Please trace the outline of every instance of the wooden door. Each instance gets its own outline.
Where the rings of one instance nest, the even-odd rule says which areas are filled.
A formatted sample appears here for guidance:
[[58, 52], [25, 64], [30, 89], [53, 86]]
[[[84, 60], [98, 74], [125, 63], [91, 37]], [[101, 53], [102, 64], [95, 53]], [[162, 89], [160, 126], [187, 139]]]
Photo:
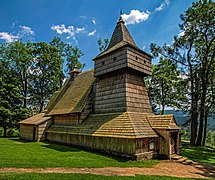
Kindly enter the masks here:
[[176, 154], [177, 152], [177, 132], [171, 132], [170, 147], [170, 154]]
[[173, 138], [171, 137], [170, 150], [170, 154], [175, 154], [176, 153], [175, 150], [175, 142]]

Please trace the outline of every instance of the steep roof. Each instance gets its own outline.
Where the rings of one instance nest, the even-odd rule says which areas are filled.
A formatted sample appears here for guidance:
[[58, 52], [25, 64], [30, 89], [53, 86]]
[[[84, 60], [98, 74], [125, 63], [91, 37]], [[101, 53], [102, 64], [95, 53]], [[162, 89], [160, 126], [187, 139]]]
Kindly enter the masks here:
[[40, 113], [36, 115], [24, 120], [19, 122], [19, 124], [24, 124], [33, 125], [37, 125], [42, 123], [52, 118], [48, 116], [43, 116], [46, 114], [44, 113]]
[[180, 128], [177, 124], [173, 114], [169, 114], [167, 115], [148, 115], [147, 118], [150, 124], [153, 129], [180, 129]]
[[81, 112], [83, 108], [89, 94], [93, 85], [95, 79], [94, 76], [93, 70], [91, 70], [80, 74], [71, 82], [68, 80], [62, 88], [59, 93], [55, 100], [55, 101], [50, 108], [47, 113], [47, 115], [52, 115], [65, 114], [77, 112]]
[[124, 22], [122, 18], [123, 17], [120, 17], [114, 30], [108, 47], [107, 49], [109, 49], [122, 41], [126, 42], [135, 46], [136, 46], [136, 45], [128, 30], [124, 24]]
[[109, 44], [107, 49], [94, 58], [95, 59], [96, 59], [100, 57], [116, 50], [127, 45], [132, 47], [141, 52], [151, 57], [152, 56], [148, 54], [139, 48], [137, 46], [134, 41], [125, 25], [125, 23], [122, 18], [123, 17], [120, 17], [114, 30]]
[[98, 114], [94, 114], [89, 116], [81, 125], [75, 126], [66, 126], [54, 125], [49, 129], [46, 131], [51, 132], [60, 133], [77, 134], [84, 135], [101, 136], [108, 137], [129, 138], [137, 138], [154, 137], [158, 137], [157, 135], [152, 129], [146, 117], [147, 113], [137, 113], [126, 112], [122, 113], [118, 113]]

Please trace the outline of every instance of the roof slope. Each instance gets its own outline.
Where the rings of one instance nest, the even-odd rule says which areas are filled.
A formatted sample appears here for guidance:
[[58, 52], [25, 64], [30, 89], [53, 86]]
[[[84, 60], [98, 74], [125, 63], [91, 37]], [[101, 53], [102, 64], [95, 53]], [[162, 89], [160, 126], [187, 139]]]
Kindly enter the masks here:
[[52, 108], [50, 108], [47, 114], [48, 115], [66, 114], [74, 112], [81, 112], [81, 110], [82, 110], [88, 95], [90, 92], [93, 85], [95, 79], [94, 76], [93, 70], [88, 71], [83, 73], [81, 73], [71, 82], [66, 82], [66, 84], [59, 93], [58, 97], [56, 99], [55, 103], [54, 103]]
[[107, 49], [109, 49], [122, 41], [126, 42], [135, 46], [136, 46], [136, 45], [129, 32], [125, 25], [124, 26], [124, 22], [122, 18], [123, 17], [120, 17], [114, 30], [108, 47]]
[[86, 135], [99, 136], [108, 137], [129, 138], [138, 138], [153, 137], [157, 137], [157, 135], [152, 129], [146, 117], [146, 113], [135, 113], [125, 112], [123, 113], [118, 113], [98, 114], [90, 115], [81, 125], [77, 126], [67, 126], [53, 125], [49, 130], [48, 128], [48, 132], [62, 133], [75, 134]]
[[24, 124], [33, 125], [37, 125], [42, 123], [52, 118], [48, 116], [43, 116], [46, 114], [44, 113], [40, 113], [36, 115], [31, 117], [19, 122], [19, 124]]
[[45, 112], [49, 110], [53, 105], [55, 103], [58, 96], [60, 92], [61, 91], [58, 91], [54, 92], [54, 93], [49, 100], [49, 101], [43, 112]]
[[147, 118], [150, 124], [153, 129], [181, 129], [177, 124], [173, 114], [170, 114], [166, 115], [148, 115]]
[[125, 23], [122, 18], [123, 17], [120, 17], [114, 30], [109, 44], [107, 49], [94, 58], [94, 60], [100, 57], [118, 49], [127, 45], [128, 45], [145, 54], [151, 57], [152, 56], [148, 54], [139, 48], [138, 48], [130, 34], [128, 30], [124, 24]]

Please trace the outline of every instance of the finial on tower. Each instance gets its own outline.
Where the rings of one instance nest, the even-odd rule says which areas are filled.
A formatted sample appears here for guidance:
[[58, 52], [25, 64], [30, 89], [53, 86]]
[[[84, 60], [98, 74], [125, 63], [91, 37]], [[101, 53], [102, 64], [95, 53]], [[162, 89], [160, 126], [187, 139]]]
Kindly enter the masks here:
[[122, 17], [123, 12], [121, 8], [120, 13], [120, 17], [117, 23], [117, 24], [122, 23], [124, 24], [125, 23], [122, 18]]
[[123, 13], [122, 8], [120, 11], [120, 17]]

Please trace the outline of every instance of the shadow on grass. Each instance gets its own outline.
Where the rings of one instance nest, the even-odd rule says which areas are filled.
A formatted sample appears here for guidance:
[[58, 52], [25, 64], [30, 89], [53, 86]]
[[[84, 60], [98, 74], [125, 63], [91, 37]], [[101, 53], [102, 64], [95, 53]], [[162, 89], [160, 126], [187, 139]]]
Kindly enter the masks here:
[[80, 149], [64, 145], [59, 144], [51, 143], [47, 141], [43, 142], [44, 144], [41, 145], [42, 147], [51, 149], [62, 152], [77, 152], [81, 151]]
[[7, 136], [7, 139], [14, 141], [18, 143], [32, 143], [32, 141], [29, 141], [21, 139], [18, 137], [10, 137], [8, 138]]
[[120, 157], [110, 153], [107, 154], [107, 152], [100, 150], [93, 149], [85, 147], [83, 147], [72, 145], [68, 145], [58, 144], [46, 141], [45, 141], [43, 145], [41, 146], [47, 148], [48, 148], [62, 152], [81, 152], [79, 151], [85, 152], [83, 151], [97, 155], [103, 156], [109, 158], [116, 160], [118, 162], [127, 162], [132, 159], [129, 159], [125, 157]]
[[202, 163], [207, 163], [215, 166], [215, 148], [211, 147], [200, 147], [192, 146], [187, 143], [183, 143], [182, 155], [194, 161]]
[[203, 172], [204, 173], [196, 173], [207, 177], [214, 178], [215, 178], [215, 148], [211, 147], [200, 147], [192, 146], [187, 143], [183, 143], [182, 155], [187, 158], [196, 162], [196, 163], [192, 165], [194, 166]]

